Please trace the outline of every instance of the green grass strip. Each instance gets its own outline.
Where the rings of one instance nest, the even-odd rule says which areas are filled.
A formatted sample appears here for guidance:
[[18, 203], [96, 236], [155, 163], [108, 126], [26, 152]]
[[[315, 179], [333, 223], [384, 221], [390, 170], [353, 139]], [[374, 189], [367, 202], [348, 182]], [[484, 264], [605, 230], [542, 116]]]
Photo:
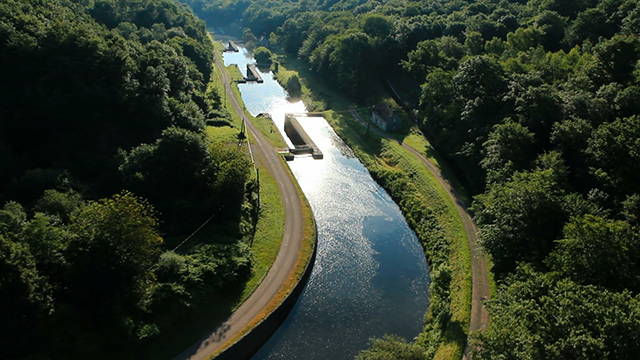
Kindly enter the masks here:
[[[252, 273], [245, 285], [241, 295], [231, 307], [235, 311], [255, 291], [267, 274], [274, 262], [280, 249], [284, 234], [285, 216], [284, 204], [277, 183], [265, 168], [260, 167], [260, 195], [261, 203], [259, 217], [251, 246], [254, 257]], [[287, 295], [291, 292], [301, 279], [313, 253], [316, 238], [314, 217], [307, 200], [290, 170], [285, 163], [285, 167], [294, 181], [300, 198], [304, 220], [303, 235], [303, 241], [299, 255], [293, 270], [283, 286], [266, 308], [247, 325], [244, 329], [227, 343], [232, 343], [251, 330], [280, 305]], [[270, 119], [260, 117], [256, 118], [249, 114], [243, 101], [237, 83], [230, 84], [234, 95], [244, 111], [246, 120], [252, 122], [274, 147], [286, 147], [285, 143], [276, 127]], [[237, 136], [241, 127], [241, 119], [234, 111], [230, 101], [224, 95], [223, 104], [232, 116], [232, 126], [216, 127], [209, 127], [206, 131], [213, 141], [220, 141], [234, 147], [238, 140]], [[213, 77], [219, 79], [217, 87], [221, 95], [224, 93], [224, 86], [221, 81], [222, 76], [218, 67], [214, 65], [214, 73]], [[237, 71], [237, 66], [227, 66], [227, 71]], [[220, 42], [215, 42], [216, 51], [222, 51]], [[250, 133], [249, 141], [254, 142], [253, 137]], [[238, 77], [237, 73], [231, 77]]]
[[[351, 147], [358, 158], [370, 171], [372, 175], [390, 194], [401, 208], [409, 224], [415, 231], [422, 244], [429, 262], [431, 273], [450, 273], [443, 294], [435, 294], [432, 288], [425, 329], [416, 340], [427, 349], [427, 354], [436, 359], [461, 359], [466, 343], [470, 319], [472, 287], [470, 249], [462, 221], [451, 198], [427, 168], [415, 157], [395, 141], [384, 139], [368, 131], [347, 112], [351, 103], [339, 94], [325, 86], [311, 73], [302, 67], [299, 74], [303, 89], [303, 100], [308, 101], [307, 107], [315, 111], [331, 107], [336, 111], [325, 111], [325, 117], [339, 136]], [[454, 179], [450, 170], [439, 161], [436, 153], [420, 132], [414, 127], [402, 140], [427, 156], [430, 161], [440, 168], [447, 179]], [[293, 74], [286, 66], [297, 67], [299, 60], [284, 57], [279, 67], [284, 79]], [[467, 203], [470, 199], [456, 180], [451, 182]]]

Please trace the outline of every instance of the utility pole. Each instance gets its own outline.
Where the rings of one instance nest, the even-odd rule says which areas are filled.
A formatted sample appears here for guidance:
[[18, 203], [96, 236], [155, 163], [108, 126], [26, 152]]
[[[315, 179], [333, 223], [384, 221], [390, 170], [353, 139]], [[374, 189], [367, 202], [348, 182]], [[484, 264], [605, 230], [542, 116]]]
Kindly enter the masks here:
[[227, 100], [227, 96], [226, 81], [223, 86], [223, 94], [224, 98], [223, 99], [224, 103], [224, 107], [227, 108], [227, 103], [226, 98]]
[[245, 133], [246, 128], [245, 127], [245, 121], [246, 121], [245, 117], [242, 117], [240, 133], [238, 135], [238, 141], [239, 139], [238, 146], [241, 147], [245, 139], [247, 139], [247, 135]]
[[258, 204], [257, 202], [258, 211], [260, 210], [260, 206], [261, 202], [260, 197], [260, 177], [259, 168], [256, 168], [257, 183], [258, 187]]

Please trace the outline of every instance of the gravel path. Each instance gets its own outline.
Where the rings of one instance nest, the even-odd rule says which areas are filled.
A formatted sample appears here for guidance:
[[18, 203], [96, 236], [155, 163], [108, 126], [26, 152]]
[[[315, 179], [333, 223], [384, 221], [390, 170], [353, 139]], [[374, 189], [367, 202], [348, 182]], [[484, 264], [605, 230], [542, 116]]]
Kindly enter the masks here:
[[[206, 359], [211, 355], [227, 345], [228, 341], [241, 331], [258, 315], [263, 311], [283, 286], [293, 269], [300, 251], [303, 237], [303, 220], [301, 202], [297, 189], [282, 160], [275, 150], [250, 121], [246, 121], [246, 126], [256, 140], [251, 146], [256, 162], [260, 163], [268, 171], [278, 184], [285, 208], [285, 231], [281, 247], [276, 259], [263, 281], [251, 296], [221, 325], [207, 334], [196, 343], [173, 360], [195, 360]], [[215, 56], [216, 64], [222, 72], [225, 90], [234, 110], [241, 118], [245, 117], [244, 112], [233, 93], [230, 85], [231, 81], [222, 61], [216, 51]]]

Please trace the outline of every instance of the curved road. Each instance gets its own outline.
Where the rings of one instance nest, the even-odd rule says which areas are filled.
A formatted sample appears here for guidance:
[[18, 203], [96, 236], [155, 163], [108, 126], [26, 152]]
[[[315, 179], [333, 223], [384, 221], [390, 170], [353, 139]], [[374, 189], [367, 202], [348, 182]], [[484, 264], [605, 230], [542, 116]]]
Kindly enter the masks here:
[[[385, 138], [396, 141], [418, 159], [436, 178], [440, 184], [446, 191], [454, 203], [458, 213], [463, 221], [471, 252], [472, 284], [472, 301], [470, 325], [469, 331], [486, 330], [489, 324], [489, 315], [482, 301], [490, 298], [488, 274], [485, 254], [479, 249], [478, 238], [478, 229], [467, 210], [467, 207], [459, 195], [444, 178], [439, 168], [430, 162], [422, 153], [408, 145], [391, 137], [387, 134], [374, 126], [370, 126], [370, 130]], [[367, 126], [367, 122], [352, 108], [349, 112], [362, 124]], [[467, 343], [463, 359], [469, 359], [469, 344]]]
[[[252, 149], [257, 160], [268, 171], [278, 184], [284, 202], [286, 218], [283, 241], [279, 252], [270, 270], [254, 293], [222, 324], [175, 358], [173, 360], [195, 360], [206, 359], [212, 354], [226, 347], [228, 341], [245, 328], [256, 316], [260, 314], [282, 287], [293, 269], [300, 251], [303, 235], [303, 220], [301, 202], [297, 189], [279, 156], [274, 149], [249, 120], [245, 123], [255, 140]], [[221, 71], [227, 94], [236, 113], [244, 119], [244, 112], [231, 90], [229, 76], [216, 50], [215, 55], [216, 64]]]

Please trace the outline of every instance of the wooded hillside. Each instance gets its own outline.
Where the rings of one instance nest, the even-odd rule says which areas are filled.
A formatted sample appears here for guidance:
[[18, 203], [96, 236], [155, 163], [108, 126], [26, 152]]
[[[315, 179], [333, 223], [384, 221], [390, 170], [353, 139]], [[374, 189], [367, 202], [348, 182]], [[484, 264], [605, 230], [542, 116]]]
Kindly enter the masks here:
[[[168, 0], [29, 1], [10, 0], [0, 3], [0, 209], [0, 359], [146, 358], [154, 340], [196, 314], [202, 318], [202, 308], [215, 309], [221, 298], [245, 279], [251, 268], [251, 251], [243, 239], [250, 231], [252, 204], [247, 201], [257, 189], [250, 179], [251, 164], [247, 155], [235, 147], [210, 142], [204, 127], [229, 122], [211, 80], [213, 49], [203, 22], [186, 9]], [[177, 244], [214, 214], [218, 228], [206, 237], [192, 240], [174, 252]]]

